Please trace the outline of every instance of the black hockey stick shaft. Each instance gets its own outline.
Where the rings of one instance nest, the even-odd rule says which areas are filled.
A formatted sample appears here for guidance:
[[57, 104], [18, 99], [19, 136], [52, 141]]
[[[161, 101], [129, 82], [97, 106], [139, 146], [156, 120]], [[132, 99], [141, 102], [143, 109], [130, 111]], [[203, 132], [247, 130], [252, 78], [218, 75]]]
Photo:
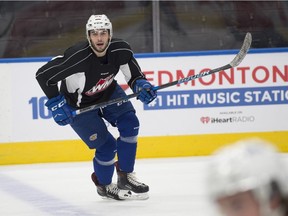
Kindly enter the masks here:
[[214, 69], [201, 73], [193, 75], [168, 83], [158, 86], [157, 86], [152, 89], [157, 90], [158, 90], [173, 86], [174, 85], [180, 84], [186, 82], [200, 78], [205, 76], [210, 75], [217, 72], [228, 69], [232, 67], [230, 64], [227, 64], [227, 65]]
[[[174, 81], [158, 86], [153, 87], [153, 90], [158, 90], [170, 87], [179, 84], [183, 83], [200, 78], [206, 76], [225, 70], [238, 66], [242, 61], [245, 57], [251, 45], [252, 39], [252, 35], [248, 32], [245, 37], [243, 44], [239, 52], [238, 53], [230, 63], [224, 66], [220, 67], [207, 71], [197, 74], [193, 75]], [[134, 93], [124, 97], [113, 99], [112, 100], [100, 103], [80, 109], [77, 110], [73, 112], [73, 116], [75, 116], [85, 112], [93, 110], [107, 106], [118, 103], [122, 103], [127, 101], [138, 96], [140, 94], [138, 93]]]

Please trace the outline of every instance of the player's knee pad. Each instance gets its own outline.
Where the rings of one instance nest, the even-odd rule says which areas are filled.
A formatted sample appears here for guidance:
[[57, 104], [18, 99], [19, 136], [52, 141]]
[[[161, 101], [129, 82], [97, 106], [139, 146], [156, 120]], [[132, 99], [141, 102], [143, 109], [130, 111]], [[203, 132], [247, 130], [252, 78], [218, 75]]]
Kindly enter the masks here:
[[99, 164], [104, 165], [111, 165], [110, 163], [114, 164], [113, 163], [112, 161], [113, 161], [115, 156], [117, 147], [115, 138], [109, 133], [108, 133], [106, 142], [102, 144], [97, 148], [96, 149], [95, 155], [95, 159]]
[[[117, 121], [116, 125], [120, 134], [120, 137], [124, 138], [127, 137], [136, 137], [137, 140], [137, 138], [139, 130], [139, 121], [137, 117], [133, 111], [129, 111], [120, 116], [117, 120]], [[127, 142], [131, 142], [132, 141], [126, 140]], [[131, 138], [134, 139], [136, 138]]]

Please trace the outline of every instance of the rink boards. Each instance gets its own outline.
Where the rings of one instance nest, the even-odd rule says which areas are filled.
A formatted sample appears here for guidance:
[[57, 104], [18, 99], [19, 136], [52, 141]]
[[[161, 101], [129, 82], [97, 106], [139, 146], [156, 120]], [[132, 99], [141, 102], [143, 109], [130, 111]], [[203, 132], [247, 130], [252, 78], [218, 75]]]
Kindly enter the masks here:
[[[288, 49], [259, 49], [250, 51], [244, 60], [238, 67], [182, 84], [167, 88], [159, 91], [157, 99], [149, 107], [134, 99], [131, 100], [136, 109], [141, 125], [137, 157], [140, 158], [208, 155], [221, 146], [243, 138], [254, 137], [260, 137], [272, 142], [283, 152], [287, 152], [288, 122], [287, 112], [288, 108], [288, 67], [286, 63]], [[0, 59], [0, 73], [1, 79], [0, 94], [1, 98], [0, 115], [1, 124], [0, 137], [0, 164], [11, 164], [68, 161], [82, 161], [91, 160], [94, 154], [76, 135], [69, 126], [61, 127], [54, 123], [50, 113], [46, 109], [44, 105], [47, 100], [35, 79], [36, 70], [51, 58], [22, 58], [20, 59]], [[230, 51], [194, 52], [150, 54], [139, 54], [135, 56], [148, 80], [155, 85], [159, 85], [189, 76], [230, 63], [238, 50]], [[121, 72], [115, 77], [127, 94], [132, 93], [125, 83]], [[107, 123], [108, 128], [116, 138], [117, 130]]]

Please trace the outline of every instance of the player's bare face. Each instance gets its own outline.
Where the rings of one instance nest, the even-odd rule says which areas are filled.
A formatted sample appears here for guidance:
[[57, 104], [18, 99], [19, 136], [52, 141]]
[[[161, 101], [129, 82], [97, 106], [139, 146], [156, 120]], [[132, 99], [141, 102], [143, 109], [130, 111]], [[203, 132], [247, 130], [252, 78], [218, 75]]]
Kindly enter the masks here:
[[220, 208], [220, 211], [226, 216], [261, 216], [260, 213], [260, 208], [259, 204], [253, 195], [254, 194], [250, 191], [246, 191], [248, 192], [242, 192], [235, 195], [225, 197], [217, 200], [217, 203]]
[[91, 44], [96, 52], [100, 53], [104, 52], [109, 44], [110, 37], [109, 32], [109, 31], [104, 29], [102, 30], [96, 30], [90, 31], [90, 38]]

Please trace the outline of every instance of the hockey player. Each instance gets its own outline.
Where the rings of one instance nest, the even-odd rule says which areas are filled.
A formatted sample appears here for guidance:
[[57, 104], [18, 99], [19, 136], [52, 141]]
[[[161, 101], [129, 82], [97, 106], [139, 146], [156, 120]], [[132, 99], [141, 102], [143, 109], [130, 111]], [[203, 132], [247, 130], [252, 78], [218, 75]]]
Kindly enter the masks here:
[[[51, 112], [56, 123], [60, 125], [65, 125], [69, 124], [90, 149], [96, 149], [94, 158], [93, 159], [94, 171], [91, 176], [93, 181], [97, 187], [97, 191], [100, 196], [107, 197], [118, 200], [129, 199], [133, 199], [131, 191], [138, 194], [137, 198], [144, 199], [148, 198], [147, 192], [149, 191], [148, 185], [138, 181], [133, 173], [137, 146], [137, 137], [139, 129], [139, 122], [132, 105], [129, 101], [124, 103], [111, 105], [73, 117], [72, 111], [105, 101], [125, 96], [125, 92], [121, 88], [114, 79], [119, 70], [123, 73], [128, 84], [134, 92], [139, 92], [138, 99], [147, 104], [156, 98], [157, 94], [152, 85], [147, 81], [138, 64], [128, 43], [123, 40], [112, 38], [113, 34], [112, 24], [106, 15], [91, 15], [86, 24], [86, 31], [87, 41], [81, 42], [67, 49], [63, 56], [58, 56], [50, 61], [39, 69], [36, 74], [37, 81], [48, 98], [46, 105]], [[103, 119], [107, 120], [110, 124], [118, 129], [119, 136], [116, 140], [107, 129]], [[114, 171], [114, 159], [116, 152], [118, 157], [117, 168], [118, 179], [116, 184], [112, 183], [112, 179]], [[61, 85], [59, 90], [58, 86], [59, 81]]]
[[217, 152], [208, 167], [207, 184], [208, 192], [213, 202], [220, 212], [225, 216], [288, 216], [288, 201], [287, 170], [280, 158], [281, 156], [271, 144], [259, 139], [250, 139], [241, 141], [223, 148]]

